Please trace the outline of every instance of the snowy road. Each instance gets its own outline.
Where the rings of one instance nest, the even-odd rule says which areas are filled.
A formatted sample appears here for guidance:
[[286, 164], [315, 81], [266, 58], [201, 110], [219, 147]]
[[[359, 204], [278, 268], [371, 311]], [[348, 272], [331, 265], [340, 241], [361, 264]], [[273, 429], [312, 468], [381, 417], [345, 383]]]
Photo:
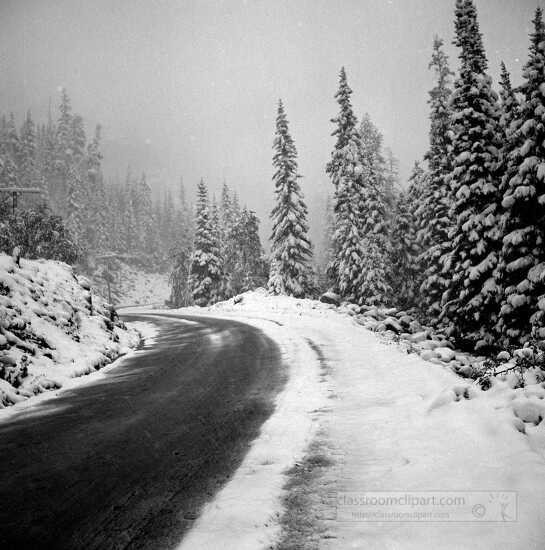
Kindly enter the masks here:
[[202, 505], [211, 498], [237, 468], [264, 421], [271, 415], [275, 398], [286, 382], [278, 346], [259, 330], [236, 321], [194, 317], [186, 318], [159, 315], [152, 317], [131, 316], [130, 320], [152, 320], [161, 329], [154, 345], [124, 361], [96, 383], [61, 393], [59, 397], [13, 417], [0, 426], [0, 548], [84, 548], [88, 549], [167, 548], [175, 546], [196, 517]]

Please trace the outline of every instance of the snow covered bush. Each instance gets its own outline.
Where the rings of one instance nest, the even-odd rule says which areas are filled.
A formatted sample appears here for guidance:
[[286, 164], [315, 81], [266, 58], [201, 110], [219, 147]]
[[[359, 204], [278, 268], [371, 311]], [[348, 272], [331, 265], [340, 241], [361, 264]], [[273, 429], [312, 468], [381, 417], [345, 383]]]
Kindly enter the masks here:
[[484, 361], [482, 368], [476, 372], [475, 376], [477, 381], [483, 389], [487, 389], [491, 386], [493, 377], [511, 377], [514, 387], [525, 387], [529, 373], [532, 383], [545, 381], [545, 341], [538, 342], [534, 341], [528, 343], [522, 348], [512, 347], [499, 353], [495, 358], [490, 358]]
[[78, 258], [80, 252], [59, 216], [53, 215], [46, 205], [42, 204], [33, 209], [21, 210], [14, 215], [8, 214], [0, 221], [0, 251], [10, 253], [16, 245], [21, 248], [22, 256], [31, 259], [42, 258], [62, 261], [73, 264]]

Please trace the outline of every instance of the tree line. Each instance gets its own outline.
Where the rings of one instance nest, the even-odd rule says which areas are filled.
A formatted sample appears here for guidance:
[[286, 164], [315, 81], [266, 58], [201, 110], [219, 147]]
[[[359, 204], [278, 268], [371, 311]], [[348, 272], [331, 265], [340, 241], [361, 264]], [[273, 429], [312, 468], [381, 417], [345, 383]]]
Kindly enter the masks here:
[[50, 111], [47, 123], [36, 125], [29, 110], [19, 130], [13, 114], [0, 117], [0, 188], [20, 187], [42, 189], [39, 201], [28, 199], [23, 193], [19, 210], [15, 216], [11, 215], [8, 197], [5, 193], [1, 197], [3, 237], [0, 244], [7, 251], [22, 234], [37, 237], [36, 227], [49, 228], [56, 227], [55, 234], [62, 228], [63, 238], [53, 246], [38, 241], [31, 246], [27, 244], [25, 253], [30, 256], [44, 254], [47, 247], [47, 256], [85, 265], [95, 257], [116, 254], [136, 259], [145, 266], [161, 269], [168, 265], [173, 251], [181, 241], [190, 239], [191, 223], [191, 207], [186, 201], [182, 182], [176, 198], [169, 189], [158, 199], [154, 199], [145, 174], [134, 175], [129, 167], [124, 181], [106, 180], [102, 170], [101, 127], [97, 125], [91, 138], [87, 137], [83, 117], [73, 112], [67, 91], [62, 89], [56, 121]]
[[[541, 8], [536, 10], [527, 61], [523, 69], [521, 86], [513, 87], [505, 64], [501, 64], [500, 94], [494, 91], [473, 0], [456, 0], [454, 44], [459, 48], [460, 67], [456, 74], [451, 71], [441, 38], [435, 37], [429, 66], [436, 78], [435, 87], [429, 92], [430, 124], [429, 148], [421, 162], [416, 162], [406, 190], [392, 188], [380, 133], [366, 114], [359, 124], [351, 103], [352, 93], [344, 67], [340, 72], [339, 87], [335, 97], [340, 109], [333, 121], [336, 144], [326, 169], [335, 190], [326, 217], [326, 250], [328, 283], [342, 298], [363, 305], [392, 305], [413, 310], [426, 322], [441, 329], [461, 346], [485, 351], [501, 346], [520, 345], [534, 338], [545, 339], [545, 29]], [[312, 294], [312, 277], [308, 276], [311, 247], [307, 237], [306, 210], [299, 189], [295, 147], [288, 131], [283, 104], [279, 104], [274, 162], [277, 203], [273, 212], [272, 262], [269, 288], [274, 292], [303, 297]]]

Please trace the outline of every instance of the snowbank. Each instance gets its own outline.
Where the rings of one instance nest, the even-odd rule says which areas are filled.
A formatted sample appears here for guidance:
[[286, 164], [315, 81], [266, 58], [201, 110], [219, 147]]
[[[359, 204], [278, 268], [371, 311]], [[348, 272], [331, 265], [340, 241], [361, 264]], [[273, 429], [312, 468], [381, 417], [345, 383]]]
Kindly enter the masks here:
[[[362, 326], [360, 316], [350, 307], [339, 308], [315, 301], [268, 296], [263, 290], [207, 308], [187, 308], [183, 312], [232, 317], [260, 326], [275, 325], [277, 342], [295, 341], [311, 343], [330, 373], [326, 382], [331, 400], [313, 418], [313, 446], [330, 462], [310, 489], [316, 493], [303, 521], [312, 526], [313, 539], [290, 542], [297, 549], [338, 548], [421, 548], [542, 549], [545, 543], [545, 458], [544, 385], [537, 379], [520, 388], [512, 378], [496, 379], [487, 392], [472, 380], [459, 377], [451, 366], [453, 352], [447, 342], [416, 336], [415, 343], [431, 342], [418, 347], [419, 354]], [[246, 460], [231, 482], [209, 506], [181, 548], [274, 548], [279, 543], [279, 529], [282, 501], [278, 491], [260, 490], [261, 478], [248, 490], [252, 472], [264, 467]], [[404, 520], [352, 518], [340, 498], [347, 494], [357, 498], [370, 493], [388, 496], [395, 492], [409, 495], [458, 493], [472, 505], [457, 509], [431, 509], [436, 516]], [[287, 453], [284, 473], [272, 472], [277, 487], [289, 480], [288, 468], [301, 458]], [[240, 535], [251, 524], [256, 531], [250, 544], [233, 544], [230, 533]], [[288, 356], [286, 360], [310, 371], [315, 368], [315, 362]], [[391, 327], [403, 324], [393, 312], [382, 312], [375, 316], [392, 317]], [[258, 448], [264, 441], [265, 429], [253, 448]], [[420, 353], [433, 350], [427, 362]], [[304, 394], [306, 400], [314, 390], [310, 386]], [[283, 496], [287, 495], [293, 485], [287, 484]], [[280, 437], [277, 444], [282, 448], [286, 442]], [[401, 512], [393, 507], [385, 512]]]
[[138, 333], [118, 321], [115, 314], [102, 298], [92, 292], [89, 282], [85, 278], [76, 276], [70, 266], [60, 262], [41, 260], [21, 260], [21, 267], [17, 266], [9, 255], [0, 254], [0, 408], [12, 405], [42, 392], [62, 387], [67, 380], [96, 371], [137, 345], [139, 341]]

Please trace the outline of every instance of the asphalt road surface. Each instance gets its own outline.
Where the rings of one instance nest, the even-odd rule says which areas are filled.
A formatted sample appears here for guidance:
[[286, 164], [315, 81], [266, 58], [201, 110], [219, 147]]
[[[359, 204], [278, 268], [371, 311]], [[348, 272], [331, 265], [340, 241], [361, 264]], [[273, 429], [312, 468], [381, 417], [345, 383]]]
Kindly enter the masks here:
[[[203, 504], [212, 498], [238, 467], [263, 423], [273, 411], [274, 398], [282, 388], [286, 377], [278, 347], [258, 329], [229, 320], [189, 317], [195, 324], [180, 323], [177, 319], [162, 314], [152, 319], [161, 328], [156, 343], [145, 353], [128, 358], [96, 382], [63, 392], [58, 398], [43, 402], [29, 414], [16, 416], [0, 423], [0, 549], [167, 549], [175, 547], [197, 516]], [[133, 315], [125, 319], [150, 321], [152, 317]]]

